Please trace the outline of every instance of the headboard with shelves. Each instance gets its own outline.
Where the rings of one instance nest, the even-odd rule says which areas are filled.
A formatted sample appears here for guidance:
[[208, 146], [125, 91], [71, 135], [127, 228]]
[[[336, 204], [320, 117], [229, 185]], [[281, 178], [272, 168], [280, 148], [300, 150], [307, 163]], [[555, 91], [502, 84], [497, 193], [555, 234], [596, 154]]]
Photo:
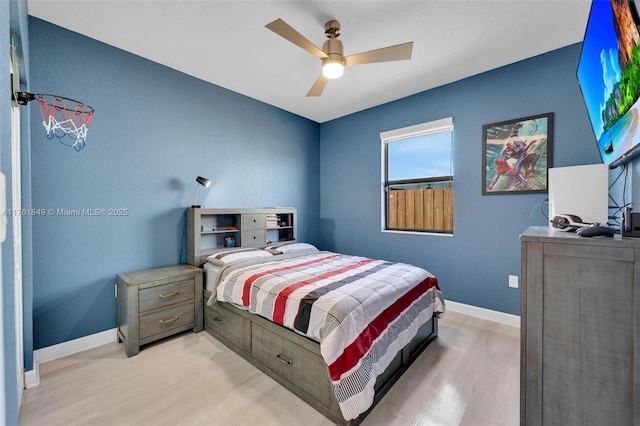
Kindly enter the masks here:
[[201, 266], [207, 257], [217, 251], [225, 248], [225, 238], [236, 247], [263, 247], [269, 244], [296, 240], [297, 218], [297, 212], [295, 208], [228, 209], [187, 208], [187, 263], [196, 266]]

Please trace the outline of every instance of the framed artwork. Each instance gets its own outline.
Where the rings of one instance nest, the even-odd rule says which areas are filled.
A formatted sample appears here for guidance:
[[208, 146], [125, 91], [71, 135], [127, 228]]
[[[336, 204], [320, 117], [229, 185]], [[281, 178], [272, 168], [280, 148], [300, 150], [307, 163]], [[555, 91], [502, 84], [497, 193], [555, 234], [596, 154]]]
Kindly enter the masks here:
[[553, 112], [485, 125], [482, 129], [483, 138], [482, 195], [525, 193], [543, 193], [548, 191], [548, 169], [551, 165]]

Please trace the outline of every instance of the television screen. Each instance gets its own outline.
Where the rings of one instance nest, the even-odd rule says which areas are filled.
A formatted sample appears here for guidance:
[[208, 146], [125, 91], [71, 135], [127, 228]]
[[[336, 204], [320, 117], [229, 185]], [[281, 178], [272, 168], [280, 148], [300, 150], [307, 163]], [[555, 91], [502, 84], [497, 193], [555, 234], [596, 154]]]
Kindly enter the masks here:
[[604, 163], [614, 167], [630, 160], [640, 152], [640, 124], [639, 120], [640, 74], [640, 37], [635, 19], [636, 15], [635, 5], [630, 5], [629, 0], [594, 0], [592, 3], [578, 67], [577, 76], [597, 142], [598, 149]]

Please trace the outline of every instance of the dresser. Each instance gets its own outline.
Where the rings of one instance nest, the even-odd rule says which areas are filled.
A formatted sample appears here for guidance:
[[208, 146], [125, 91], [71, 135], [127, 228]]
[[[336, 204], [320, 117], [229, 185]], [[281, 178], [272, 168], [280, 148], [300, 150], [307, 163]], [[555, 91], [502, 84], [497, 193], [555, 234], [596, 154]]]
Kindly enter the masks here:
[[613, 237], [584, 238], [572, 233], [556, 231], [548, 227], [531, 227], [520, 236], [522, 256], [521, 321], [521, 425], [640, 425], [640, 239]]
[[127, 357], [138, 354], [140, 346], [189, 329], [198, 332], [203, 330], [203, 288], [202, 269], [190, 265], [183, 264], [118, 274], [116, 277], [117, 293], [118, 340], [124, 344]]

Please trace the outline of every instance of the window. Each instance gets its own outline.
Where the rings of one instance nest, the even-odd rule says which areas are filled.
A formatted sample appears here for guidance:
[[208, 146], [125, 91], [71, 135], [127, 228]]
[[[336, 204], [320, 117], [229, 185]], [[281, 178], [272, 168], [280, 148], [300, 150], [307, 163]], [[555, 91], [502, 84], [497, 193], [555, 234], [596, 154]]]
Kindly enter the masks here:
[[447, 118], [381, 133], [383, 166], [383, 186], [382, 190], [383, 230], [394, 231], [423, 232], [453, 234], [453, 167], [452, 163], [453, 143], [453, 118]]

